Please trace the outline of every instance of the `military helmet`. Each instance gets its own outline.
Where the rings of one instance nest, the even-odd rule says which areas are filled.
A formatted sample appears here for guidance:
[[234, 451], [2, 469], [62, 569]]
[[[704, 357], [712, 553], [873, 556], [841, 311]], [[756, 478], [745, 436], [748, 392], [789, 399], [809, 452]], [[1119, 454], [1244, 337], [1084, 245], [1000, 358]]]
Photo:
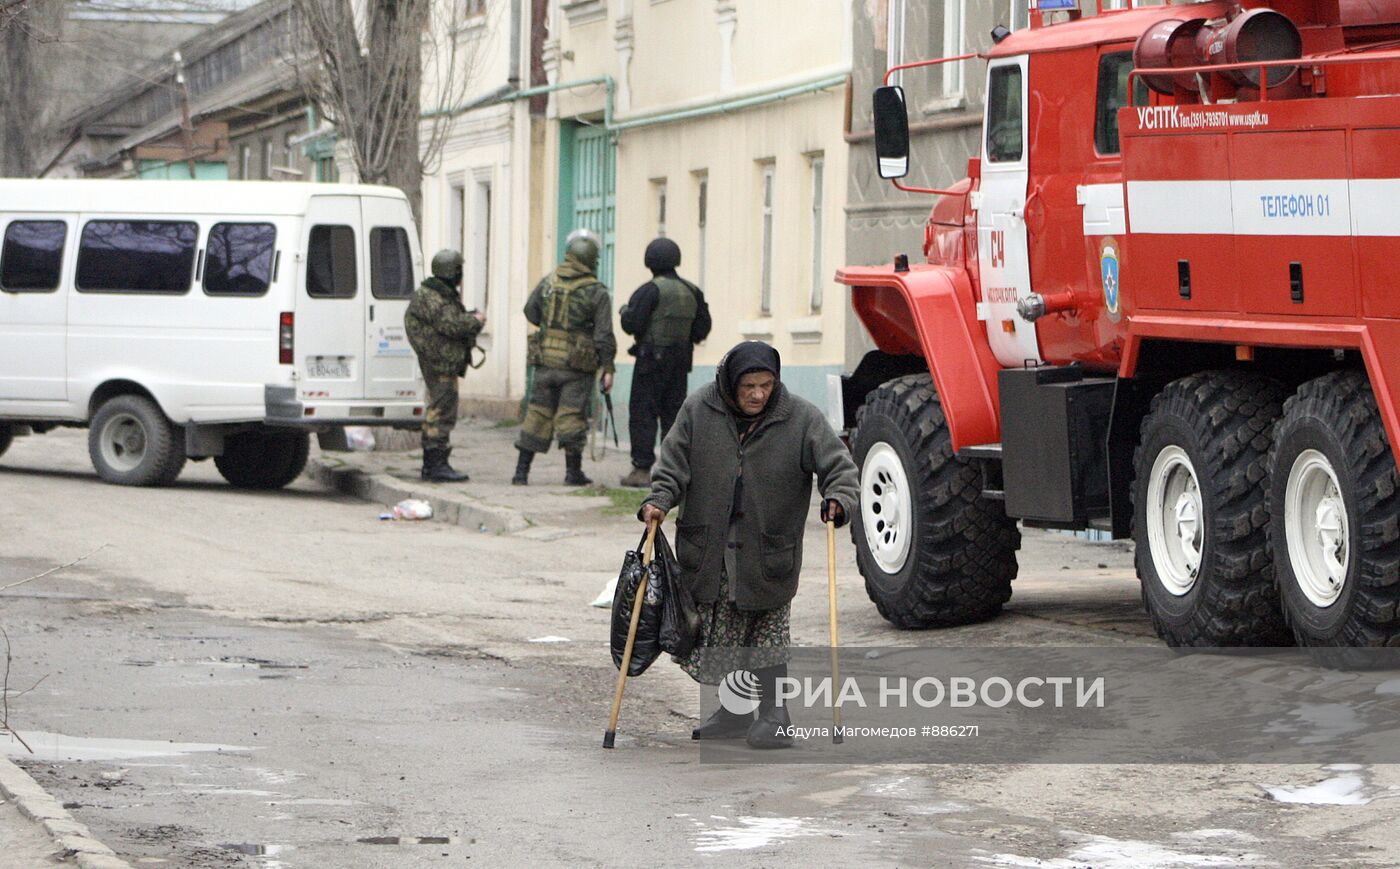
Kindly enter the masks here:
[[644, 256], [644, 266], [654, 272], [666, 272], [675, 270], [681, 264], [681, 251], [676, 242], [664, 237], [659, 237], [648, 244]]
[[463, 270], [464, 258], [460, 252], [450, 249], [444, 249], [435, 254], [431, 262], [431, 272], [434, 277], [450, 282], [460, 279]]
[[592, 231], [586, 228], [579, 228], [572, 231], [566, 238], [565, 249], [566, 256], [572, 256], [589, 269], [596, 272], [599, 257], [600, 245], [598, 238]]

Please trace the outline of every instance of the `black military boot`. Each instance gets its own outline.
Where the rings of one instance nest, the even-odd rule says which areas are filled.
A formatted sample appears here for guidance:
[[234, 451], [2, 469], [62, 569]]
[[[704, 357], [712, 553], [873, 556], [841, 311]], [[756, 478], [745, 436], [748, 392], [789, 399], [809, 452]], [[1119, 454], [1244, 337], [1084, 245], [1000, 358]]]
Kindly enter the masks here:
[[447, 449], [425, 449], [421, 479], [430, 482], [464, 482], [469, 480], [469, 476], [465, 473], [457, 471], [448, 464], [448, 460], [451, 450]]
[[570, 449], [565, 451], [566, 465], [566, 474], [563, 484], [573, 486], [584, 486], [592, 484], [592, 480], [585, 476], [582, 470], [582, 449]]
[[745, 737], [754, 720], [752, 713], [745, 715], [738, 715], [727, 710], [722, 705], [702, 723], [693, 729], [691, 736], [692, 740], [711, 739], [724, 739]]
[[535, 453], [529, 450], [523, 449], [518, 449], [518, 457], [517, 464], [514, 475], [511, 481], [513, 485], [527, 485], [529, 472]]
[[749, 746], [756, 749], [774, 749], [791, 747], [794, 741], [785, 731], [792, 723], [785, 705], [779, 705], [777, 701], [778, 680], [787, 676], [787, 665], [782, 665], [756, 670], [754, 674], [759, 677], [762, 688], [762, 694], [757, 718], [747, 730], [746, 739]]

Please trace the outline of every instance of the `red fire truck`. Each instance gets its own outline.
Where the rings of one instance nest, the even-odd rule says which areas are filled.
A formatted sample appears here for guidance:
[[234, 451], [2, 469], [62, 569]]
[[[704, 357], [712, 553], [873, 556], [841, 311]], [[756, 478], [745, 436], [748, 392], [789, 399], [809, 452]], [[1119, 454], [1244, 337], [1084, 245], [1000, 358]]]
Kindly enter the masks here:
[[[968, 161], [968, 177], [946, 190], [903, 189], [940, 195], [925, 226], [924, 263], [844, 268], [838, 274], [876, 347], [842, 383], [843, 408], [861, 475], [862, 505], [852, 529], [868, 591], [884, 618], [904, 628], [948, 626], [989, 618], [1011, 597], [1019, 528], [1103, 529], [1134, 542], [1145, 607], [1159, 636], [1171, 646], [1400, 644], [1400, 415], [1400, 0], [1216, 1], [1062, 17], [1012, 34], [999, 27], [986, 61], [986, 105], [980, 154]], [[901, 89], [886, 86], [875, 94], [876, 147], [882, 177], [903, 178], [908, 169], [908, 122]]]

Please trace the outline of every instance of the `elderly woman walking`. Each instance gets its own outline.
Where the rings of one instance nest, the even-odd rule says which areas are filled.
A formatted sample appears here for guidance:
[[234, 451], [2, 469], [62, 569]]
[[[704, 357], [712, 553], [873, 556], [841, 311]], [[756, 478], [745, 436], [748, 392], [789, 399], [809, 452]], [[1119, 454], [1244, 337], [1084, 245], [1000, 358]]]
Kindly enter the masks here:
[[756, 719], [731, 713], [722, 706], [691, 733], [694, 739], [744, 737], [753, 748], [782, 748], [793, 742], [784, 731], [791, 722], [785, 709], [776, 703], [776, 685], [786, 674], [790, 636], [790, 603], [798, 587], [805, 524], [810, 508], [814, 475], [822, 497], [821, 516], [842, 526], [858, 502], [858, 473], [847, 450], [815, 405], [791, 393], [781, 384], [779, 352], [763, 342], [747, 341], [732, 348], [719, 363], [715, 382], [690, 394], [665, 439], [652, 474], [652, 487], [639, 512], [640, 520], [659, 523], [672, 508], [678, 508], [675, 549], [683, 583], [693, 596], [701, 614], [701, 636], [694, 651], [676, 662], [698, 683], [716, 685], [731, 671], [746, 668], [758, 676], [763, 691]]

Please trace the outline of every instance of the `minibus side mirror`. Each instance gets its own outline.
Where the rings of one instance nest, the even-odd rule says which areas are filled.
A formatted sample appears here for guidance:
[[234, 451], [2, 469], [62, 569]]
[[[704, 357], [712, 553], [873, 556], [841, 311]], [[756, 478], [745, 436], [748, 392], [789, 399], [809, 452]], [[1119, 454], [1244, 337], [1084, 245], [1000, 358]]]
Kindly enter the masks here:
[[896, 86], [885, 86], [874, 90], [873, 103], [874, 133], [879, 177], [883, 179], [895, 179], [905, 177], [908, 173], [909, 137], [908, 120], [903, 88]]

